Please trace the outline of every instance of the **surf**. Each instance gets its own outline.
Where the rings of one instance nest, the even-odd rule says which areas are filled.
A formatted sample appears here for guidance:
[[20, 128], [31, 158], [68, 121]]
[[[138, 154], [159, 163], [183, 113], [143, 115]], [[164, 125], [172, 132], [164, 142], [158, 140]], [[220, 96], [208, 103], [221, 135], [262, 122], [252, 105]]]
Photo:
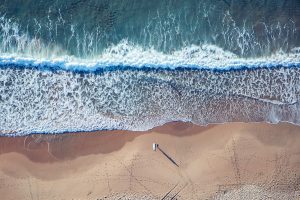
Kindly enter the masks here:
[[[243, 121], [247, 122], [264, 121], [275, 123], [282, 121], [299, 124], [299, 87], [300, 68], [298, 54], [283, 55], [280, 59], [265, 58], [249, 60], [230, 55], [227, 60], [223, 60], [223, 66], [211, 60], [212, 56], [198, 60], [186, 59], [186, 51], [177, 52], [172, 55], [155, 56], [163, 60], [151, 63], [154, 54], [147, 55], [147, 51], [137, 55], [138, 50], [133, 50], [134, 56], [127, 57], [122, 53], [123, 63], [118, 59], [112, 59], [119, 55], [103, 56], [110, 59], [84, 60], [60, 58], [50, 60], [42, 59], [24, 58], [9, 56], [1, 56], [0, 61], [0, 115], [1, 119], [0, 126], [2, 135], [16, 136], [37, 133], [56, 133], [101, 130], [147, 130], [171, 121], [180, 121], [191, 122], [201, 125], [234, 121]], [[137, 63], [136, 58], [143, 60]], [[217, 56], [223, 56], [218, 52]], [[181, 59], [179, 55], [185, 55]], [[125, 51], [130, 55], [130, 51]]]
[[[59, 1], [52, 5], [40, 4], [36, 5], [31, 1], [23, 6], [37, 7], [34, 13], [15, 9], [13, 5], [5, 3], [0, 8], [0, 135], [16, 136], [37, 133], [51, 134], [56, 133], [101, 130], [147, 130], [171, 121], [183, 121], [203, 125], [236, 121], [277, 123], [283, 121], [300, 125], [299, 99], [300, 89], [300, 43], [299, 36], [298, 3], [274, 4], [271, 13], [261, 0], [257, 2], [257, 10], [251, 9], [252, 2], [237, 3], [233, 1], [229, 4], [224, 1], [188, 1], [184, 2], [162, 1], [152, 2], [139, 0], [130, 2], [108, 1], [98, 1], [89, 6], [80, 1], [74, 4], [69, 2]], [[84, 18], [72, 14], [80, 10]]]

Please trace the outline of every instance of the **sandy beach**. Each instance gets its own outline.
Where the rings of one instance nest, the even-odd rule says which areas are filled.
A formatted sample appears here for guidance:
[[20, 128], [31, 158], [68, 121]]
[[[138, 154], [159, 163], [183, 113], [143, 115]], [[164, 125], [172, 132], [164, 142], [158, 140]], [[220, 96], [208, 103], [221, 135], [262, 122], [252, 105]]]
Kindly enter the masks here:
[[[0, 189], [1, 199], [11, 200], [20, 199], [114, 199], [274, 199], [300, 199], [300, 127], [283, 123], [276, 125], [261, 123], [234, 123], [202, 127], [186, 123], [175, 122], [144, 132], [116, 131], [101, 131], [89, 133], [73, 133], [57, 135], [35, 135], [24, 137], [0, 137]], [[159, 144], [159, 149], [153, 152], [152, 147], [153, 142]]]

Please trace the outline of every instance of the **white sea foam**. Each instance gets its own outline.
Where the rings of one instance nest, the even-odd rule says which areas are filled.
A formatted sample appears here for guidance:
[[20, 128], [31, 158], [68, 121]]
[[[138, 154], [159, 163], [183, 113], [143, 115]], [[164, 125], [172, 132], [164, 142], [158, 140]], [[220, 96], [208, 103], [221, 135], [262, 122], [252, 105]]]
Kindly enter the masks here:
[[[110, 48], [97, 57], [86, 59], [80, 59], [72, 57], [59, 57], [52, 59], [18, 57], [17, 55], [0, 55], [0, 123], [1, 134], [12, 135], [21, 135], [33, 133], [56, 133], [74, 131], [85, 131], [109, 129], [146, 130], [170, 121], [190, 121], [197, 124], [222, 123], [229, 121], [264, 121], [273, 122], [286, 121], [300, 125], [300, 106], [299, 102], [300, 86], [299, 53], [279, 54], [263, 58], [244, 59], [211, 45], [193, 46], [169, 54], [165, 54], [152, 50], [144, 50], [140, 47], [133, 46], [124, 41], [120, 44]], [[98, 73], [77, 73], [76, 70], [91, 71], [107, 67], [114, 67], [114, 69]], [[222, 69], [217, 73], [213, 70], [198, 70], [203, 69]], [[37, 67], [54, 70], [39, 70], [31, 67]], [[128, 66], [125, 70], [116, 70], [122, 66]], [[131, 68], [139, 68], [142, 70], [127, 70]], [[147, 67], [153, 70], [145, 70], [141, 67]], [[240, 68], [244, 70], [229, 70]], [[156, 71], [157, 66], [162, 70]], [[181, 70], [175, 69], [181, 66]], [[253, 68], [257, 70], [247, 70]]]
[[0, 64], [15, 64], [25, 66], [55, 66], [65, 70], [70, 70], [74, 69], [88, 71], [92, 71], [101, 68], [116, 66], [125, 66], [137, 68], [145, 67], [156, 68], [167, 68], [174, 69], [179, 67], [217, 69], [221, 69], [225, 70], [242, 68], [272, 67], [281, 65], [286, 67], [293, 66], [298, 66], [300, 63], [300, 52], [298, 52], [296, 47], [289, 53], [278, 52], [268, 57], [248, 58], [241, 58], [230, 52], [224, 50], [217, 46], [208, 44], [200, 46], [193, 45], [167, 54], [151, 49], [146, 50], [141, 47], [130, 44], [125, 40], [118, 44], [110, 47], [105, 50], [100, 55], [84, 59], [71, 56], [40, 57], [40, 55], [34, 56], [11, 54], [0, 54]]

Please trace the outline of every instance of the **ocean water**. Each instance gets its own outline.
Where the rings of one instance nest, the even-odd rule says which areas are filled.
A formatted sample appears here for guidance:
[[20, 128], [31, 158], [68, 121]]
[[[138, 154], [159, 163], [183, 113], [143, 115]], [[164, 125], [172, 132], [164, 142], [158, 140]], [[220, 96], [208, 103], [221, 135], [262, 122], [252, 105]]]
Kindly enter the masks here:
[[300, 1], [296, 0], [147, 0], [50, 0], [46, 1], [40, 0], [2, 0], [0, 6], [0, 135], [18, 136], [35, 133], [56, 133], [113, 129], [130, 130], [147, 130], [171, 121], [184, 121], [202, 125], [235, 121], [248, 122], [263, 122], [277, 123], [283, 121], [300, 125]]

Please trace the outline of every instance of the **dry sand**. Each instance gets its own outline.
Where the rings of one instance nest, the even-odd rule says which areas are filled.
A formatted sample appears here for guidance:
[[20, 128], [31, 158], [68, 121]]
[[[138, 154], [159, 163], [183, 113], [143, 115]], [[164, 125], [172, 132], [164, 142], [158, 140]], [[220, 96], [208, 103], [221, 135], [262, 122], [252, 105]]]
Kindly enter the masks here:
[[[0, 138], [0, 199], [6, 200], [27, 199], [120, 199], [282, 199], [300, 199], [300, 127], [289, 124], [272, 125], [261, 123], [235, 123], [220, 125], [212, 125], [205, 127], [196, 126], [188, 123], [170, 123], [147, 132], [109, 131], [102, 131], [91, 133], [83, 133], [56, 135], [52, 136], [40, 135], [12, 138], [4, 137]], [[158, 143], [160, 148], [167, 156], [158, 150], [152, 151], [152, 142]]]

